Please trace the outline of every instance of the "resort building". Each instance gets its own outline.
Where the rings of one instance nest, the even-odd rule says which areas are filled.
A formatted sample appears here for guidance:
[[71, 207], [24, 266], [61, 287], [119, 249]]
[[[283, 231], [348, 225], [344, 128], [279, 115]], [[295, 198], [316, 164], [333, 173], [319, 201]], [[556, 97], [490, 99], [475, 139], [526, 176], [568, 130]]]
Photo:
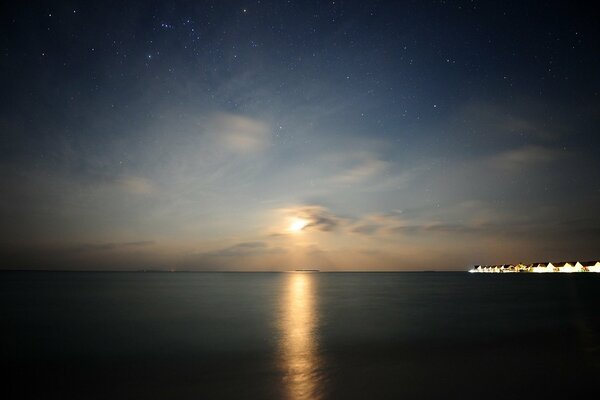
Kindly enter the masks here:
[[584, 261], [580, 263], [584, 272], [600, 272], [600, 261]]
[[558, 273], [595, 272], [600, 273], [600, 261], [569, 261], [567, 262], [557, 262], [553, 263], [537, 262], [529, 264], [520, 263], [514, 264], [488, 265], [476, 265], [468, 271], [470, 272], [475, 273], [516, 273], [520, 272], [549, 273]]
[[533, 263], [533, 268], [532, 266], [531, 272], [539, 273], [543, 273], [548, 272], [547, 269], [547, 263]]
[[515, 269], [515, 272], [530, 272], [530, 271], [533, 266], [533, 264], [530, 264], [526, 265], [522, 263], [518, 263]]

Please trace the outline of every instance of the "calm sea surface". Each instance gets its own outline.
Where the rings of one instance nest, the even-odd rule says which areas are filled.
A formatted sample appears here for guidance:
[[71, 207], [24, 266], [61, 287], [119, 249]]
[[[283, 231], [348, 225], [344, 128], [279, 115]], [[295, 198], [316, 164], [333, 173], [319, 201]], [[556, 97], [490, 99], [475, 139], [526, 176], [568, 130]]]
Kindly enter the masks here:
[[600, 274], [547, 274], [389, 273], [99, 273], [1, 272], [0, 277], [0, 355], [4, 365], [2, 398], [48, 397], [106, 399], [422, 399], [556, 398], [581, 394], [600, 378]]

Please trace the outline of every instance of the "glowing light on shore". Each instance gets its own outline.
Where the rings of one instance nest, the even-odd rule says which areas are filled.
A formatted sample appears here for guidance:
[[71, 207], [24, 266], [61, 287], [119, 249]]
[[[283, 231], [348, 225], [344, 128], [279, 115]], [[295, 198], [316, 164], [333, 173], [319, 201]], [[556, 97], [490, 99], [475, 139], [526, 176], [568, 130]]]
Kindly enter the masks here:
[[473, 273], [590, 273], [588, 272], [596, 273], [600, 272], [600, 261], [585, 261], [581, 262], [570, 262], [548, 263], [535, 263], [527, 265], [521, 263], [513, 265], [509, 264], [497, 265], [476, 266], [470, 269], [468, 272]]

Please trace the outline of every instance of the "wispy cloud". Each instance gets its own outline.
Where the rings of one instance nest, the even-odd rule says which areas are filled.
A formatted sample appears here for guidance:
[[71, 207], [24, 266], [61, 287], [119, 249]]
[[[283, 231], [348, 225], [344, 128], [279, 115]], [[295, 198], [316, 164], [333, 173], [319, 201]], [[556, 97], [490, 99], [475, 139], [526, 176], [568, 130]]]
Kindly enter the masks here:
[[268, 243], [260, 241], [253, 241], [251, 242], [244, 242], [238, 243], [216, 251], [204, 253], [205, 256], [212, 257], [242, 257], [254, 255], [262, 255], [272, 253], [278, 253], [283, 251], [283, 249], [271, 247]]
[[363, 182], [376, 177], [382, 173], [389, 167], [389, 163], [373, 157], [369, 157], [361, 160], [350, 167], [340, 174], [334, 177], [333, 180], [340, 183], [346, 183], [351, 184]]
[[129, 193], [138, 194], [148, 194], [152, 193], [156, 191], [156, 187], [153, 181], [149, 179], [141, 177], [133, 176], [125, 176], [119, 177], [116, 181], [118, 186], [119, 186], [125, 191]]
[[535, 110], [539, 105], [522, 101], [520, 103], [509, 106], [503, 106], [487, 102], [478, 101], [468, 104], [457, 114], [456, 127], [468, 125], [468, 132], [476, 133], [487, 138], [496, 137], [504, 140], [512, 138], [525, 138], [543, 141], [552, 141], [560, 136], [560, 132], [563, 128], [555, 120], [550, 127], [536, 114]]
[[352, 228], [351, 230], [353, 233], [357, 233], [367, 235], [371, 235], [376, 233], [381, 229], [383, 225], [379, 224], [359, 223], [359, 224]]
[[214, 138], [227, 149], [236, 153], [245, 154], [258, 152], [266, 148], [269, 141], [269, 136], [270, 130], [268, 125], [262, 121], [244, 116], [224, 113], [219, 113], [210, 118], [207, 126], [210, 136]]
[[264, 241], [250, 241], [236, 243], [219, 249], [213, 250], [188, 253], [178, 261], [179, 267], [188, 268], [235, 270], [239, 268], [251, 268], [255, 270], [272, 270], [274, 265], [281, 265], [281, 261], [287, 256], [287, 252], [285, 248], [274, 246]]
[[490, 165], [494, 168], [511, 172], [517, 172], [527, 168], [545, 165], [559, 160], [564, 155], [559, 151], [551, 148], [539, 146], [524, 146], [500, 153], [493, 156], [488, 159]]
[[131, 248], [136, 248], [150, 246], [154, 245], [156, 243], [153, 241], [136, 241], [132, 242], [120, 242], [98, 243], [87, 243], [76, 245], [66, 249], [67, 252], [89, 252], [104, 251], [108, 251]]

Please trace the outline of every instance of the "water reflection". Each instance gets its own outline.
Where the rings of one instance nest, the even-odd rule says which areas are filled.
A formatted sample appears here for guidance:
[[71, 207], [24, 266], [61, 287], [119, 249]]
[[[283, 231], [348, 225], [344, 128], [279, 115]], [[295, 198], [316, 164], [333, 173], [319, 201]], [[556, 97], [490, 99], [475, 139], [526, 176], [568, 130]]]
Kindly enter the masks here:
[[282, 306], [280, 324], [281, 332], [280, 347], [282, 367], [284, 371], [286, 388], [289, 400], [314, 399], [319, 399], [322, 391], [319, 384], [321, 363], [318, 352], [317, 324], [318, 320], [315, 301], [315, 287], [316, 275], [309, 273], [297, 272], [286, 274], [281, 304]]

